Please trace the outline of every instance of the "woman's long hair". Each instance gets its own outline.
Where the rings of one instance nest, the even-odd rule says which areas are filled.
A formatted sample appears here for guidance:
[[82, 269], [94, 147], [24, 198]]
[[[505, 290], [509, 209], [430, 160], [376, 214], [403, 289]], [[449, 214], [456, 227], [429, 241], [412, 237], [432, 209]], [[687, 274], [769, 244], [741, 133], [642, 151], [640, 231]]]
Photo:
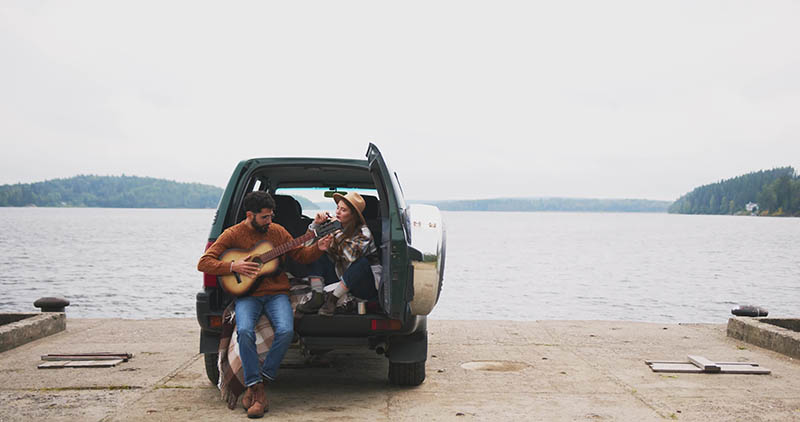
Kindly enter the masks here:
[[353, 217], [350, 222], [341, 224], [343, 225], [343, 231], [342, 229], [344, 235], [343, 239], [348, 239], [353, 237], [361, 228], [363, 224], [359, 217], [358, 213], [349, 201], [342, 199], [342, 202], [345, 202], [350, 211], [351, 216]]

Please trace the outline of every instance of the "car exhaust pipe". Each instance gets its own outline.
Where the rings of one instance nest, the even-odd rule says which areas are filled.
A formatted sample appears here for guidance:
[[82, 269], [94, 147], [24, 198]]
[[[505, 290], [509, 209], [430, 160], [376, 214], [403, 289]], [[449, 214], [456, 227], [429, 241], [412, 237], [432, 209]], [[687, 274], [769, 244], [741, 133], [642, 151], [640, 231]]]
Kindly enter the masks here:
[[382, 355], [386, 353], [387, 346], [386, 343], [382, 342], [378, 344], [377, 344], [375, 348], [375, 350], [378, 355]]

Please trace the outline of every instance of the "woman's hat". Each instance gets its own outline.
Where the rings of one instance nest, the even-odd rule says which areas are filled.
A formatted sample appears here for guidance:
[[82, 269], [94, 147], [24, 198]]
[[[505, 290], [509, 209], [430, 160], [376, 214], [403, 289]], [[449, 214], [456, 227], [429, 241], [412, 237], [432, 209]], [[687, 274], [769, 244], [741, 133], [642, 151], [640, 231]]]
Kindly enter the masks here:
[[340, 200], [345, 200], [347, 204], [351, 205], [351, 208], [355, 209], [362, 224], [366, 224], [365, 218], [364, 218], [362, 213], [366, 205], [365, 201], [361, 195], [356, 192], [349, 192], [345, 195], [342, 195], [336, 192], [333, 196], [334, 201], [338, 204]]

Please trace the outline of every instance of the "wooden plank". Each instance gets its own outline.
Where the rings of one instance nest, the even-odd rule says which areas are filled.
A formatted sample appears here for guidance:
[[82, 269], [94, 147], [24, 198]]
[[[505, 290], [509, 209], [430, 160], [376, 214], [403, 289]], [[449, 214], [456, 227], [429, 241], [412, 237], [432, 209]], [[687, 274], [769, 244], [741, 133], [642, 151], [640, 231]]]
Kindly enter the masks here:
[[772, 373], [769, 369], [761, 367], [755, 366], [731, 365], [721, 365], [721, 369], [720, 372], [724, 374], [749, 374], [764, 375]]
[[703, 370], [690, 363], [655, 363], [650, 366], [653, 372], [678, 373], [702, 373]]
[[123, 356], [132, 357], [132, 354], [123, 352], [90, 352], [86, 353], [80, 352], [82, 353], [59, 353], [49, 354], [46, 356], [53, 356], [82, 355], [87, 355], [108, 356]]
[[46, 362], [38, 365], [37, 368], [40, 369], [52, 369], [63, 368], [65, 364], [69, 363], [66, 361], [57, 361], [55, 362]]
[[42, 369], [72, 368], [84, 368], [107, 367], [112, 367], [124, 361], [123, 359], [117, 359], [115, 360], [92, 360], [88, 361], [84, 360], [80, 361], [48, 361], [37, 366], [37, 368]]
[[88, 355], [63, 355], [59, 356], [49, 355], [45, 355], [41, 356], [41, 360], [48, 361], [76, 361], [101, 360], [114, 360], [121, 359], [127, 362], [128, 358], [122, 356], [102, 355]]
[[760, 367], [758, 363], [752, 362], [714, 362], [701, 356], [695, 355], [688, 355], [689, 362], [645, 360], [645, 363], [650, 367], [653, 372], [678, 373], [712, 373], [735, 374], [771, 374], [770, 370], [766, 368]]
[[699, 368], [704, 372], [711, 373], [716, 373], [720, 372], [720, 366], [708, 359], [704, 357], [697, 355], [688, 355], [687, 357], [690, 362]]
[[715, 363], [719, 366], [741, 365], [751, 366], [758, 367], [759, 365], [758, 363], [752, 362], [717, 362]]
[[124, 361], [121, 358], [116, 360], [104, 360], [82, 361], [68, 361], [65, 367], [76, 368], [81, 368], [104, 367], [112, 367]]
[[122, 359], [126, 360], [132, 358], [132, 354], [128, 353], [97, 352], [96, 352], [94, 353], [84, 353], [62, 354], [49, 354], [40, 356], [42, 360], [90, 360], [113, 359]]
[[[760, 364], [753, 362], [715, 362], [715, 364], [719, 366], [726, 365], [742, 365], [753, 366], [758, 367]], [[692, 363], [685, 361], [657, 361], [645, 360], [646, 365], [657, 364], [675, 364]]]

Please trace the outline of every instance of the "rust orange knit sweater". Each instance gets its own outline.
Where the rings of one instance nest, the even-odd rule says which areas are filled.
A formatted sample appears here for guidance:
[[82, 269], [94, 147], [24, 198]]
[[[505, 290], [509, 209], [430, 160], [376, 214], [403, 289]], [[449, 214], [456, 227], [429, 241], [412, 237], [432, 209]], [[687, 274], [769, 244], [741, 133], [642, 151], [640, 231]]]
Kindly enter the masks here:
[[[225, 275], [230, 274], [230, 262], [222, 262], [217, 258], [230, 248], [249, 249], [265, 239], [276, 247], [293, 239], [286, 229], [275, 223], [270, 224], [267, 233], [259, 233], [245, 220], [226, 229], [219, 237], [206, 251], [198, 263], [197, 269], [202, 272], [214, 275]], [[277, 275], [270, 277], [262, 277], [258, 285], [250, 295], [254, 296], [261, 296], [271, 294], [288, 294], [290, 286], [288, 278], [284, 271], [280, 271]], [[302, 264], [308, 264], [321, 257], [323, 253], [316, 244], [306, 247], [297, 248], [287, 253], [296, 261]]]

